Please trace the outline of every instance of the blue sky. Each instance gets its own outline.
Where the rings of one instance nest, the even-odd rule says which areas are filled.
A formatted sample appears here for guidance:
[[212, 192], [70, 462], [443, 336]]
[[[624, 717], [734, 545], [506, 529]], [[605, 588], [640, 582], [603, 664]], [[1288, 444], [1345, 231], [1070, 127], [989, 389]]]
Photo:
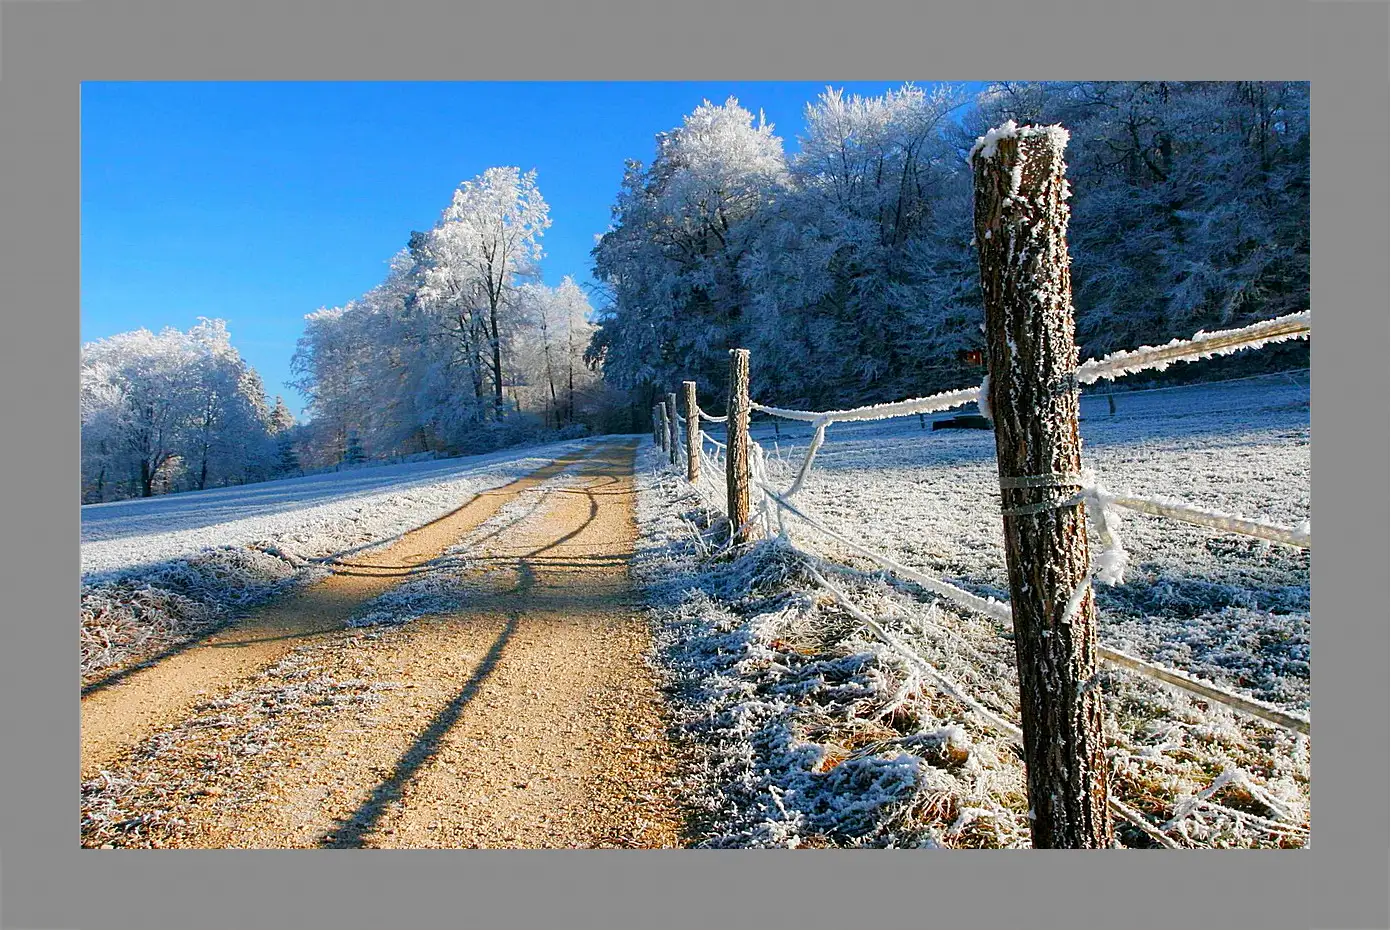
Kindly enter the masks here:
[[382, 279], [388, 258], [405, 245], [410, 230], [432, 227], [457, 185], [496, 164], [535, 168], [554, 223], [545, 235], [544, 279], [552, 285], [568, 274], [587, 284], [594, 236], [606, 229], [626, 158], [651, 161], [655, 133], [674, 127], [705, 98], [719, 103], [732, 95], [755, 114], [761, 107], [791, 153], [802, 128], [802, 108], [829, 84], [860, 94], [879, 94], [899, 82], [429, 83], [84, 83], [82, 90], [82, 339], [86, 341], [137, 328], [190, 327], [200, 316], [225, 318], [239, 352], [262, 374], [269, 394], [282, 394], [298, 415], [304, 401], [289, 385], [290, 359], [306, 313], [354, 299]]

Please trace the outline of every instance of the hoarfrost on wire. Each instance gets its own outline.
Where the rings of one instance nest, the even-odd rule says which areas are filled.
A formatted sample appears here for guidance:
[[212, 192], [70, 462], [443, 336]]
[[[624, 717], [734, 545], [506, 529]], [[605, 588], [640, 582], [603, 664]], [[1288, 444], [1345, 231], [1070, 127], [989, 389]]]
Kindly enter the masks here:
[[[706, 495], [657, 468], [640, 491], [641, 554], [655, 621], [665, 637], [656, 659], [681, 683], [698, 756], [708, 759], [697, 775], [712, 824], [707, 845], [1028, 845], [1019, 760], [995, 727], [933, 684], [874, 638], [815, 584], [789, 547], [764, 542], [734, 561], [706, 562], [702, 554], [719, 550], [719, 514], [705, 506]], [[1110, 587], [1095, 589], [1103, 644], [1297, 712], [1308, 707], [1308, 553], [1139, 515], [1121, 524], [1115, 512], [1103, 511], [1093, 567]], [[1118, 818], [1122, 840], [1130, 845], [1229, 846], [1301, 846], [1307, 844], [1309, 740], [1127, 673], [1110, 670], [1096, 680], [1108, 705], [1108, 744], [1117, 796], [1147, 822], [1143, 831]], [[1082, 395], [1084, 457], [1109, 479], [1163, 497], [1178, 493], [1224, 511], [1266, 514], [1271, 522], [1297, 527], [1308, 519], [1308, 378], [1276, 374], [1222, 384], [1115, 393], [1115, 415], [1102, 395]], [[925, 433], [915, 419], [850, 423], [831, 432], [797, 501], [842, 536], [986, 597], [1007, 595], [992, 436], [968, 431]], [[844, 732], [862, 727], [850, 706], [828, 717], [825, 702], [751, 703], [777, 677], [838, 649], [875, 656], [865, 675], [878, 697], [858, 706], [894, 709], [885, 720], [915, 719], [916, 734], [880, 735], [870, 746], [921, 758], [915, 787], [879, 794], [879, 815], [859, 823], [811, 818], [803, 804], [830, 783], [823, 777], [846, 763]], [[859, 606], [991, 715], [1017, 720], [1013, 654], [1005, 622], [925, 595], [869, 567], [836, 581]], [[767, 481], [792, 480], [816, 423], [804, 429], [783, 424], [775, 455], [770, 424], [754, 424], [755, 439], [768, 445]], [[718, 681], [680, 645], [714, 629], [728, 637], [713, 652], [731, 659]], [[1229, 765], [1251, 777], [1224, 782], [1166, 835], [1155, 832]], [[926, 737], [959, 726], [970, 748], [963, 762], [951, 741]], [[795, 543], [825, 540], [789, 522]], [[798, 738], [817, 744], [816, 754], [798, 755]], [[852, 549], [834, 556], [861, 565]], [[738, 705], [742, 716], [714, 719]]]

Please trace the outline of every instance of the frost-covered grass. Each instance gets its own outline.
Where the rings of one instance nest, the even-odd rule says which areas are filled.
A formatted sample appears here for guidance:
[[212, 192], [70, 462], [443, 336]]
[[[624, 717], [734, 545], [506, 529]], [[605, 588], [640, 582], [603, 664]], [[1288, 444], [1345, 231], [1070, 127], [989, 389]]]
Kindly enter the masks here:
[[[661, 468], [644, 484], [639, 500], [643, 538], [639, 564], [662, 636], [659, 660], [680, 698], [681, 722], [702, 764], [697, 795], [708, 812], [709, 845], [1028, 845], [1022, 761], [1009, 737], [916, 675], [914, 668], [878, 643], [808, 575], [805, 558], [780, 542], [762, 543], [733, 561], [710, 557], [710, 488], [705, 498]], [[1123, 586], [1097, 588], [1103, 642], [1279, 704], [1308, 707], [1308, 553], [1167, 521], [1127, 514], [1122, 529], [1132, 562]], [[1307, 843], [1309, 741], [1119, 671], [1103, 676], [1113, 793], [1180, 846], [1299, 846]], [[1113, 419], [1103, 395], [1083, 399], [1084, 459], [1111, 489], [1172, 496], [1218, 509], [1295, 524], [1309, 518], [1308, 381], [1288, 376], [1118, 396]], [[992, 434], [984, 431], [923, 431], [915, 419], [833, 427], [798, 503], [835, 530], [903, 563], [942, 575], [977, 593], [1007, 596]], [[999, 621], [965, 611], [885, 576], [841, 572], [830, 580], [990, 713], [1018, 721], [1013, 647]], [[790, 482], [810, 430], [784, 424], [776, 447], [766, 426], [756, 430], [780, 486]], [[858, 560], [789, 518], [794, 543], [852, 565]], [[1144, 833], [1118, 820], [1118, 834], [1125, 845], [1155, 845]]]
[[698, 812], [699, 845], [718, 847], [932, 844], [930, 833], [912, 829], [906, 822], [931, 758], [942, 763], [941, 778], [955, 782], [952, 770], [968, 761], [963, 728], [937, 727], [894, 705], [898, 684], [892, 659], [853, 631], [844, 617], [826, 616], [794, 553], [773, 542], [733, 560], [710, 557], [723, 521], [708, 522], [709, 513], [680, 478], [661, 474], [650, 448], [641, 454], [638, 509], [641, 534], [633, 571], [646, 591], [656, 619], [656, 663], [672, 693], [677, 720], [697, 769], [688, 799]]
[[453, 510], [479, 492], [504, 485], [590, 442], [581, 440], [454, 460], [412, 463], [141, 500], [82, 507], [81, 669], [84, 680], [130, 663], [226, 622], [244, 609], [327, 574], [322, 560], [384, 544]]
[[322, 567], [254, 546], [210, 548], [183, 559], [174, 559], [141, 572], [98, 582], [84, 583], [81, 594], [80, 666], [83, 679], [134, 661], [221, 625], [239, 610], [259, 603], [294, 584], [307, 582], [326, 573]]
[[[1131, 557], [1124, 584], [1096, 587], [1104, 643], [1248, 692], [1261, 699], [1308, 709], [1309, 552], [1143, 515], [1124, 513], [1120, 530]], [[1104, 396], [1084, 397], [1082, 423], [1084, 461], [1110, 490], [1178, 498], [1202, 506], [1293, 525], [1309, 519], [1310, 462], [1308, 381], [1285, 376], [1116, 396], [1116, 416], [1111, 418]], [[987, 431], [924, 431], [901, 421], [879, 427], [831, 432], [798, 503], [831, 528], [912, 567], [938, 573], [978, 593], [1007, 594], [993, 434]], [[803, 450], [795, 440], [779, 444], [772, 470], [786, 483]], [[793, 538], [834, 551], [816, 532], [792, 522]]]

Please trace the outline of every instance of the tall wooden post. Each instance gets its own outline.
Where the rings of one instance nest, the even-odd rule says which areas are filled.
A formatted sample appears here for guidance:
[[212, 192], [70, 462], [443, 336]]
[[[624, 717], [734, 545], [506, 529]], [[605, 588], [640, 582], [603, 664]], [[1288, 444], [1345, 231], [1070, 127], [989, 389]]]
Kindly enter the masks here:
[[654, 445], [660, 445], [660, 422], [657, 405], [653, 405], [651, 410], [652, 422], [652, 433]]
[[1080, 488], [1079, 403], [1066, 231], [1069, 215], [1063, 153], [1069, 136], [1061, 127], [1015, 126], [1011, 123], [992, 131], [971, 154], [975, 191], [975, 231], [984, 301], [989, 371], [989, 399], [994, 420], [1017, 660], [1033, 846], [1037, 848], [1105, 848], [1112, 844], [1102, 737], [1102, 703], [1099, 689], [1083, 687], [1096, 672], [1096, 632], [1084, 504], [1071, 501]]
[[665, 400], [657, 405], [657, 409], [659, 416], [659, 422], [658, 426], [661, 446], [664, 452], [668, 449], [668, 439], [669, 435], [668, 420], [668, 413]]
[[726, 452], [727, 504], [733, 543], [737, 545], [748, 541], [748, 524], [750, 517], [750, 450], [749, 349], [731, 349], [730, 354], [729, 385], [729, 398], [727, 410], [727, 448]]
[[686, 441], [687, 475], [689, 481], [695, 483], [700, 477], [701, 444], [696, 382], [686, 380], [683, 384], [686, 425]]
[[680, 455], [678, 409], [676, 393], [668, 393], [665, 398], [669, 416], [668, 425], [668, 439], [669, 461], [673, 466], [678, 464]]

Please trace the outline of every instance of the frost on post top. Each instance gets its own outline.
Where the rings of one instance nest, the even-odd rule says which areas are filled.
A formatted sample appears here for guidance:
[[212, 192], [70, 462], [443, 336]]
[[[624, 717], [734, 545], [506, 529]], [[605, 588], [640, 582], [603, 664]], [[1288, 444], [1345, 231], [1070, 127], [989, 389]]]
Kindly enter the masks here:
[[1035, 125], [1018, 126], [1012, 118], [999, 126], [991, 129], [984, 136], [978, 137], [967, 157], [968, 163], [973, 163], [978, 155], [983, 159], [993, 158], [997, 151], [998, 142], [1003, 139], [1016, 138], [1046, 137], [1060, 155], [1070, 140], [1070, 133], [1059, 124], [1043, 126]]

